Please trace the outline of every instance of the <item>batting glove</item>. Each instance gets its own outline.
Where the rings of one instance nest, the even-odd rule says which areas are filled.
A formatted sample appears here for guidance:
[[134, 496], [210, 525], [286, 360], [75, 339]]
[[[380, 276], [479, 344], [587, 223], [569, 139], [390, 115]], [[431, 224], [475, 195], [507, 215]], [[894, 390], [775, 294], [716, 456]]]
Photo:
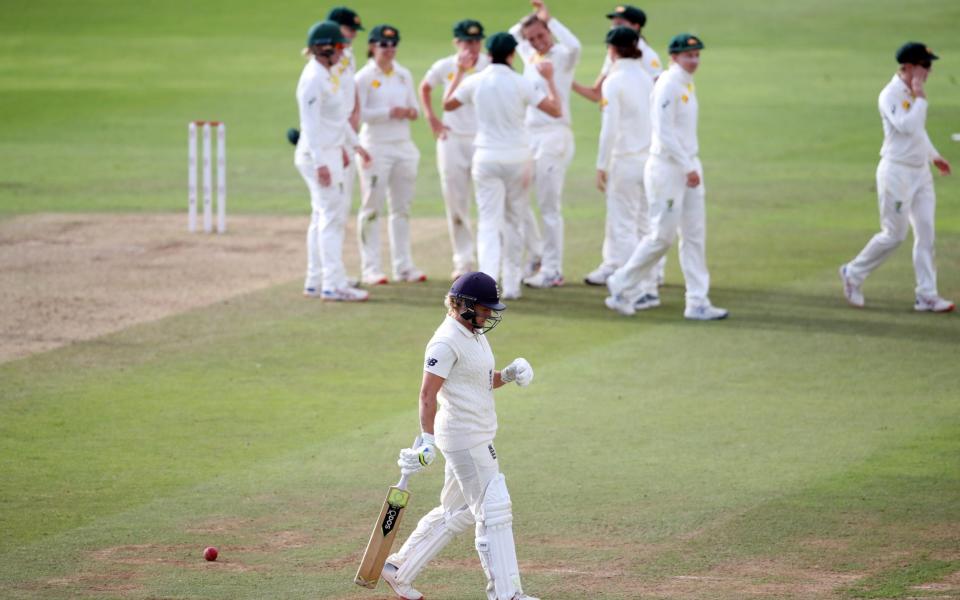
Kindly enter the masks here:
[[433, 434], [423, 433], [422, 432], [419, 445], [415, 448], [407, 448], [401, 449], [397, 463], [401, 470], [401, 474], [409, 475], [417, 472], [430, 465], [434, 460], [436, 456], [435, 442]]
[[529, 385], [532, 381], [534, 376], [534, 372], [529, 362], [523, 358], [517, 358], [501, 371], [501, 379], [506, 383], [513, 382], [522, 387]]

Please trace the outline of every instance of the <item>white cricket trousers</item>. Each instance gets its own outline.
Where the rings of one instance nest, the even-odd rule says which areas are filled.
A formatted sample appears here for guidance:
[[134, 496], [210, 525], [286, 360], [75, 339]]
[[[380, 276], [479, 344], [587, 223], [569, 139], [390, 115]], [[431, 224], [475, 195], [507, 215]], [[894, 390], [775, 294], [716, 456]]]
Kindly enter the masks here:
[[847, 277], [856, 284], [862, 284], [869, 274], [879, 267], [905, 239], [911, 225], [914, 233], [913, 259], [916, 281], [916, 295], [928, 297], [938, 296], [934, 248], [935, 230], [934, 223], [936, 202], [932, 175], [929, 166], [909, 166], [882, 158], [876, 172], [881, 229], [867, 244], [855, 259], [847, 265]]
[[[602, 265], [612, 271], [626, 264], [642, 238], [650, 232], [649, 207], [644, 186], [644, 170], [650, 155], [645, 154], [615, 155], [611, 162], [606, 191], [606, 211], [605, 234], [602, 246]], [[642, 294], [657, 294], [656, 268], [654, 274], [641, 284]], [[662, 266], [662, 259], [658, 264], [658, 268]]]
[[695, 189], [686, 186], [686, 174], [683, 167], [676, 162], [654, 155], [646, 163], [644, 173], [645, 192], [649, 203], [650, 229], [635, 248], [627, 262], [613, 274], [608, 282], [611, 291], [622, 294], [628, 300], [635, 301], [645, 293], [644, 287], [656, 274], [654, 268], [680, 234], [679, 258], [686, 285], [686, 302], [688, 306], [708, 303], [709, 277], [705, 256], [706, 225], [705, 220], [705, 194], [702, 166], [699, 159], [695, 159], [695, 168], [701, 176], [701, 182]]
[[456, 272], [467, 272], [474, 269], [474, 248], [475, 244], [470, 213], [471, 168], [474, 151], [474, 135], [461, 135], [448, 132], [445, 136], [437, 140], [437, 161], [442, 193], [445, 201], [448, 229], [453, 251], [453, 265]]
[[541, 270], [550, 273], [562, 273], [564, 234], [564, 223], [562, 215], [562, 199], [565, 176], [575, 151], [573, 135], [569, 127], [560, 125], [550, 126], [529, 129], [530, 142], [534, 163], [533, 182], [535, 186], [537, 203], [543, 225], [542, 234], [542, 247]]
[[350, 208], [350, 201], [345, 192], [345, 174], [342, 164], [342, 150], [338, 148], [324, 153], [321, 161], [328, 166], [331, 174], [331, 184], [323, 188], [319, 183], [316, 170], [312, 163], [297, 162], [296, 166], [305, 181], [310, 193], [312, 210], [311, 219], [306, 238], [307, 252], [307, 271], [304, 287], [323, 290], [333, 290], [347, 287], [347, 278], [342, 258], [345, 227]]
[[472, 170], [478, 214], [477, 246], [479, 269], [496, 280], [500, 279], [502, 265], [502, 287], [504, 295], [519, 295], [522, 276], [522, 256], [524, 244], [524, 226], [525, 212], [529, 212], [529, 205], [526, 201], [526, 190], [530, 175], [530, 161], [514, 162], [499, 162], [474, 159]]
[[415, 268], [412, 258], [409, 225], [409, 213], [414, 194], [417, 171], [420, 155], [412, 141], [387, 144], [371, 144], [367, 149], [373, 160], [368, 168], [360, 167], [361, 206], [357, 219], [362, 271], [364, 277], [378, 276], [383, 273], [380, 256], [380, 218], [384, 213], [385, 200], [389, 205], [388, 231], [392, 265], [392, 274], [395, 279], [401, 278], [402, 274]]
[[[440, 496], [440, 504], [421, 518], [416, 527], [399, 551], [386, 559], [398, 567], [397, 580], [410, 586], [422, 570], [452, 539], [475, 524], [478, 539], [486, 533], [482, 523], [485, 517], [489, 517], [490, 499], [486, 497], [488, 490], [495, 478], [501, 477], [495, 449], [491, 441], [464, 450], [443, 452], [445, 460], [445, 480]], [[507, 538], [507, 552], [515, 557], [512, 535]], [[506, 494], [505, 485], [493, 486], [502, 494]], [[488, 588], [488, 596], [492, 598], [491, 592]], [[519, 588], [519, 574], [517, 583]]]

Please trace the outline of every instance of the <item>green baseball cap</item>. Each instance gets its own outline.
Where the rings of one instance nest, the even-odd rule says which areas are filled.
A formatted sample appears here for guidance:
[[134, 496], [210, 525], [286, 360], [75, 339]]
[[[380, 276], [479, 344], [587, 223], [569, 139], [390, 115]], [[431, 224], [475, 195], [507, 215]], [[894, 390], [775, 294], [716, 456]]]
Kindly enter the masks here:
[[928, 63], [939, 58], [929, 47], [922, 43], [918, 42], [907, 42], [896, 51], [896, 59], [899, 64], [921, 64]]
[[636, 7], [629, 5], [619, 5], [611, 12], [606, 15], [608, 19], [621, 18], [640, 27], [645, 26], [647, 18], [644, 11]]
[[400, 42], [400, 33], [395, 27], [385, 24], [381, 24], [372, 28], [369, 35], [369, 43], [392, 42], [396, 45]]
[[485, 44], [488, 51], [494, 55], [506, 56], [516, 49], [518, 44], [514, 36], [506, 32], [498, 32], [487, 38]]
[[349, 27], [356, 31], [359, 30], [364, 30], [361, 20], [358, 14], [350, 8], [344, 7], [335, 7], [327, 14], [327, 19], [335, 22], [341, 25]]
[[349, 42], [343, 35], [340, 29], [340, 25], [333, 21], [328, 20], [315, 23], [308, 31], [306, 46], [344, 44]]
[[668, 52], [671, 54], [681, 53], [686, 51], [701, 50], [705, 47], [702, 40], [697, 36], [687, 33], [682, 33], [673, 37], [670, 41], [668, 47]]
[[618, 26], [609, 30], [606, 35], [605, 42], [610, 45], [618, 47], [623, 47], [636, 46], [639, 40], [639, 35], [637, 31], [630, 27], [624, 26]]
[[469, 19], [465, 19], [460, 21], [454, 25], [453, 30], [454, 37], [459, 40], [477, 40], [485, 38], [482, 24], [478, 21]]

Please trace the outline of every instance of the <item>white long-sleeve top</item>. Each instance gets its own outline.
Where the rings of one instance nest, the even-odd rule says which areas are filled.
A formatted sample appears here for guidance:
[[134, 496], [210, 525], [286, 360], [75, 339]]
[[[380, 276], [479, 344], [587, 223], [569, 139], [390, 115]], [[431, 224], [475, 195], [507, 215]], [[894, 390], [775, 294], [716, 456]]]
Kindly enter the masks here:
[[318, 62], [315, 58], [310, 57], [301, 74], [297, 87], [296, 95], [300, 118], [300, 137], [298, 141], [296, 153], [298, 162], [312, 162], [315, 168], [325, 166], [324, 157], [331, 150], [342, 148], [352, 148], [357, 145], [357, 138], [348, 121], [347, 100], [334, 68], [329, 70]]
[[[643, 37], [640, 37], [637, 43], [637, 47], [642, 51], [641, 64], [650, 77], [655, 80], [661, 75], [664, 70], [658, 54], [649, 45]], [[601, 73], [604, 77], [608, 75], [613, 64], [608, 52], [601, 69]]]
[[334, 72], [339, 79], [343, 92], [348, 116], [352, 113], [355, 107], [356, 99], [355, 81], [356, 69], [356, 64], [352, 48], [348, 47], [343, 50], [341, 58], [338, 63], [334, 66]]
[[569, 102], [575, 70], [581, 54], [581, 44], [574, 34], [554, 17], [547, 22], [549, 30], [557, 40], [544, 56], [540, 54], [523, 38], [520, 23], [515, 24], [509, 31], [518, 42], [517, 51], [524, 63], [524, 77], [530, 80], [545, 96], [548, 91], [548, 85], [536, 68], [537, 64], [544, 61], [550, 61], [554, 67], [554, 82], [561, 106], [562, 113], [560, 117], [553, 117], [532, 106], [528, 108], [525, 120], [526, 126], [532, 128], [561, 124], [570, 126], [571, 122]]
[[639, 59], [626, 59], [622, 58], [615, 61], [602, 85], [602, 97], [601, 102], [602, 118], [597, 163], [597, 169], [609, 171], [611, 160], [614, 156], [629, 155], [642, 155], [649, 152], [651, 140], [650, 109], [650, 96], [654, 85], [652, 79], [640, 63]]
[[477, 120], [477, 135], [474, 142], [476, 150], [474, 160], [497, 162], [522, 162], [530, 159], [530, 150], [523, 119], [529, 106], [536, 107], [546, 98], [545, 94], [536, 88], [532, 82], [518, 74], [507, 65], [495, 63], [490, 65], [481, 72], [462, 81], [453, 93], [452, 98], [457, 100], [463, 105], [471, 105], [475, 108]]
[[379, 144], [410, 141], [410, 119], [395, 119], [390, 117], [390, 110], [396, 107], [418, 109], [412, 76], [409, 70], [394, 61], [391, 72], [385, 72], [371, 59], [357, 74], [355, 78], [360, 105], [360, 117], [362, 122], [360, 138], [362, 144]]
[[698, 155], [699, 149], [697, 135], [698, 105], [692, 76], [675, 62], [659, 77], [654, 85], [651, 100], [651, 154], [674, 161], [683, 167], [685, 173], [695, 170], [695, 159]]
[[[445, 97], [447, 90], [455, 77], [458, 68], [457, 61], [457, 55], [452, 55], [435, 62], [425, 75], [424, 80], [432, 89], [441, 91], [440, 98]], [[441, 121], [453, 134], [474, 136], [477, 129], [475, 110], [472, 106], [464, 106], [454, 111], [444, 112]], [[479, 54], [476, 65], [464, 74], [465, 79], [480, 72], [490, 64], [489, 54]]]
[[878, 103], [882, 121], [884, 139], [880, 153], [882, 158], [912, 166], [924, 166], [939, 155], [932, 143], [925, 128], [928, 105], [926, 98], [916, 98], [905, 82], [896, 74], [880, 93]]

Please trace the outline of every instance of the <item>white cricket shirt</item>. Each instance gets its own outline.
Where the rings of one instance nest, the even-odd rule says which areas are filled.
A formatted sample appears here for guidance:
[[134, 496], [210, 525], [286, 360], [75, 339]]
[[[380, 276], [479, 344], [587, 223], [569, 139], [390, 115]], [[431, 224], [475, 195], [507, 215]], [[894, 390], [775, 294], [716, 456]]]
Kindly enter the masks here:
[[437, 445], [443, 452], [467, 449], [494, 439], [497, 429], [497, 421], [493, 391], [493, 382], [495, 363], [493, 354], [485, 335], [470, 332], [452, 316], [447, 315], [428, 343], [425, 354], [424, 370], [443, 378], [444, 382], [438, 394], [438, 410], [434, 425], [434, 432]]
[[536, 89], [532, 82], [518, 74], [506, 64], [491, 64], [481, 72], [462, 81], [452, 96], [462, 104], [473, 106], [477, 116], [477, 135], [474, 143], [476, 150], [473, 160], [491, 162], [523, 162], [531, 158], [524, 122], [527, 106], [537, 106], [546, 98], [546, 94]]
[[418, 109], [412, 76], [409, 70], [394, 61], [391, 72], [385, 72], [371, 59], [356, 75], [355, 81], [360, 104], [360, 116], [362, 123], [360, 137], [361, 145], [403, 142], [411, 140], [409, 119], [395, 119], [390, 117], [391, 109], [397, 107]]
[[695, 160], [699, 151], [697, 135], [698, 105], [692, 76], [677, 64], [673, 63], [657, 80], [653, 87], [651, 102], [651, 154], [674, 161], [683, 167], [685, 174], [696, 169]]
[[314, 58], [310, 57], [302, 72], [298, 82], [296, 94], [300, 118], [300, 137], [297, 144], [296, 157], [298, 163], [313, 163], [314, 167], [323, 166], [323, 155], [334, 149], [357, 145], [356, 136], [348, 121], [349, 114], [342, 86], [335, 70], [328, 70]]
[[333, 70], [339, 79], [344, 96], [346, 111], [348, 116], [353, 112], [356, 102], [356, 96], [354, 79], [356, 72], [356, 64], [353, 52], [351, 47], [347, 47], [343, 51], [340, 61], [336, 64]]
[[[427, 72], [424, 79], [432, 89], [441, 91], [441, 98], [445, 97], [447, 89], [455, 77], [458, 68], [457, 63], [457, 55], [452, 55], [435, 62]], [[454, 111], [444, 112], [441, 119], [443, 123], [453, 134], [475, 136], [477, 128], [475, 112], [473, 106], [464, 106]], [[490, 64], [489, 54], [479, 54], [476, 65], [464, 74], [465, 79], [481, 71]]]
[[571, 122], [569, 103], [575, 69], [581, 55], [581, 44], [574, 34], [555, 18], [551, 18], [546, 25], [557, 40], [544, 55], [539, 54], [527, 40], [523, 39], [520, 22], [516, 24], [509, 30], [518, 42], [517, 51], [524, 63], [524, 77], [533, 82], [537, 89], [546, 96], [548, 91], [547, 83], [536, 69], [538, 63], [549, 60], [554, 65], [554, 82], [561, 106], [562, 113], [560, 117], [551, 116], [533, 106], [528, 107], [525, 122], [528, 128], [544, 127], [559, 124], [570, 126]]
[[[642, 52], [642, 56], [640, 60], [641, 64], [651, 79], [656, 80], [663, 72], [663, 67], [658, 54], [649, 45], [642, 36], [638, 41], [637, 46]], [[601, 71], [601, 75], [606, 76], [608, 75], [613, 64], [608, 52], [605, 58]]]
[[654, 85], [653, 81], [637, 59], [621, 59], [616, 61], [602, 84], [602, 96], [601, 103], [602, 119], [597, 162], [597, 169], [609, 171], [611, 158], [620, 155], [643, 155], [649, 152], [651, 140], [650, 111], [650, 95]]
[[881, 91], [878, 103], [883, 125], [884, 139], [880, 153], [882, 158], [911, 166], [924, 166], [938, 155], [925, 129], [928, 104], [926, 98], [916, 98], [905, 82], [896, 73], [893, 78]]

